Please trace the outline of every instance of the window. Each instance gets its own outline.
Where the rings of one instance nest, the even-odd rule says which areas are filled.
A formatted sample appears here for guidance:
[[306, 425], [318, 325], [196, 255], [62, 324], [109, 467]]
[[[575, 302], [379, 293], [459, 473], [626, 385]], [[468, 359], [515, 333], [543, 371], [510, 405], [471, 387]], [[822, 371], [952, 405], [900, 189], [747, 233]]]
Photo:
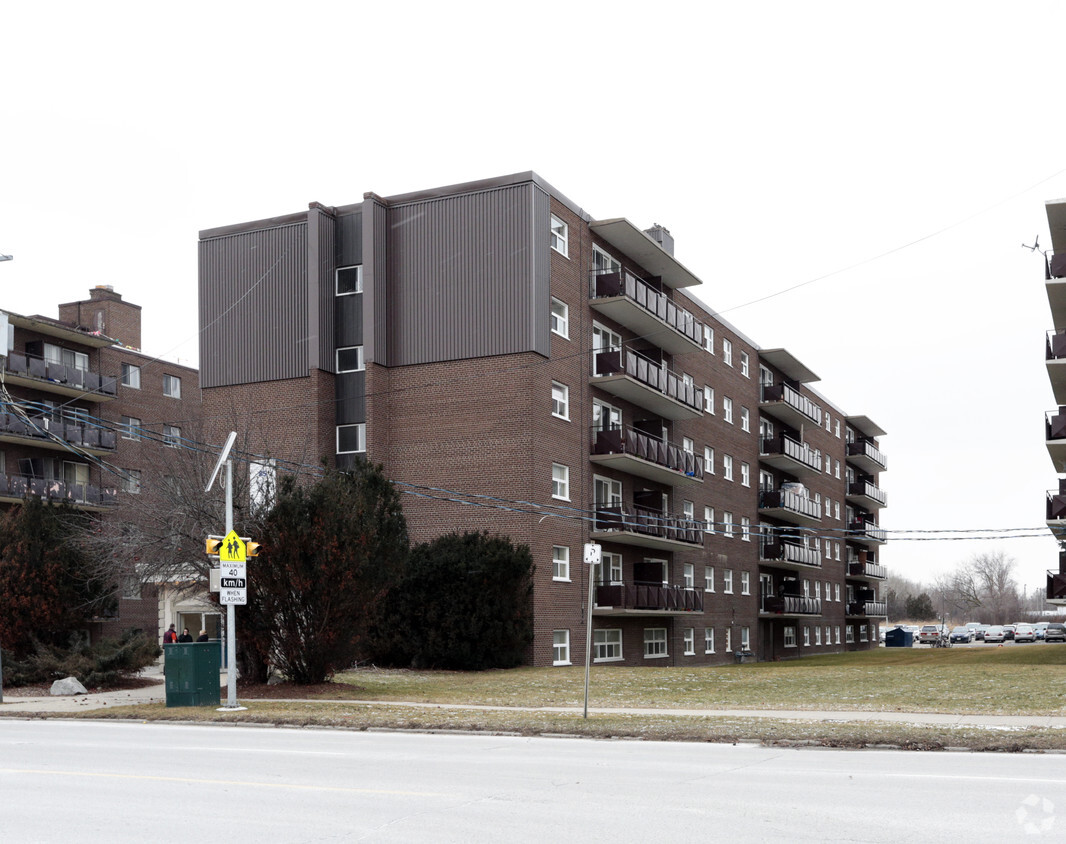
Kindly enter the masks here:
[[814, 642], [815, 646], [820, 646], [822, 642], [821, 641], [821, 628], [816, 626], [814, 629], [814, 635], [815, 633]]
[[846, 642], [850, 644], [854, 643], [855, 639], [854, 634], [854, 627], [851, 625], [846, 625]]
[[723, 573], [723, 590], [724, 594], [733, 594], [733, 569], [725, 569]]
[[750, 487], [750, 465], [746, 462], [741, 462], [741, 484], [746, 487]]
[[690, 589], [694, 589], [694, 571], [695, 569], [694, 564], [686, 563], [683, 569], [683, 579], [685, 588]]
[[181, 381], [179, 377], [163, 374], [163, 396], [180, 399], [181, 397]]
[[747, 352], [741, 351], [740, 354], [740, 370], [742, 375], [746, 377], [750, 377], [749, 360], [749, 356]]
[[178, 447], [181, 436], [180, 427], [163, 424], [163, 436], [165, 445], [172, 447]]
[[336, 295], [338, 296], [362, 293], [363, 289], [363, 269], [361, 265], [357, 265], [337, 269], [335, 278], [336, 284]]
[[593, 429], [595, 432], [615, 430], [621, 430], [622, 411], [597, 399], [593, 401]]
[[828, 624], [825, 627], [825, 645], [831, 645], [832, 643], [831, 628]]
[[683, 437], [682, 442], [682, 449], [686, 454], [690, 455], [694, 455], [694, 442], [691, 438], [687, 437]]
[[741, 573], [741, 595], [750, 595], [750, 573], [746, 571]]
[[695, 655], [694, 632], [694, 628], [685, 628], [683, 636], [684, 644], [684, 655]]
[[841, 438], [841, 427], [840, 422], [838, 419], [835, 423], [835, 434], [836, 438]]
[[594, 661], [609, 661], [622, 659], [622, 638], [620, 629], [596, 629], [594, 633], [594, 646], [593, 655]]
[[704, 532], [712, 534], [715, 534], [714, 515], [714, 508], [705, 505], [704, 510]]
[[337, 454], [362, 453], [366, 451], [365, 436], [365, 423], [338, 425], [336, 429], [337, 449]]
[[731, 635], [732, 631], [731, 628], [726, 628], [726, 645], [725, 649], [727, 653], [732, 651]]
[[140, 367], [126, 363], [121, 363], [121, 381], [122, 385], [134, 389], [140, 389]]
[[703, 345], [708, 352], [713, 355], [714, 353], [714, 329], [706, 326], [704, 326]]
[[749, 627], [743, 626], [741, 629], [741, 641], [740, 646], [743, 651], [750, 651], [750, 636]]
[[568, 339], [568, 305], [556, 298], [552, 298], [551, 303], [550, 327], [552, 332]]
[[732, 368], [732, 343], [730, 340], [723, 338], [723, 344], [722, 348], [723, 352], [723, 362]]
[[733, 538], [733, 513], [728, 511], [723, 511], [723, 522], [722, 526], [723, 530], [723, 535], [727, 538]]
[[684, 500], [682, 507], [684, 519], [691, 522], [695, 521], [694, 506], [693, 502], [688, 500]]
[[834, 504], [835, 519], [839, 521], [841, 517], [840, 512], [840, 501], [836, 501]]
[[336, 350], [336, 369], [337, 373], [343, 373], [360, 371], [364, 371], [363, 350], [362, 346], [341, 347]]
[[865, 623], [859, 626], [859, 636], [860, 642], [867, 642], [868, 640], [867, 633], [868, 627]]
[[555, 630], [553, 633], [553, 665], [570, 665], [569, 642], [569, 630]]
[[733, 402], [731, 398], [725, 397], [723, 399], [723, 417], [725, 422], [732, 424], [733, 422]]
[[569, 467], [564, 465], [552, 463], [552, 498], [569, 501]]
[[748, 408], [741, 406], [741, 429], [746, 432], [750, 432], [750, 414]]
[[705, 412], [713, 415], [715, 412], [715, 397], [713, 387], [707, 386], [705, 385], [703, 389], [704, 400], [703, 403]]
[[553, 214], [551, 217], [551, 229], [550, 240], [551, 248], [563, 255], [568, 257], [568, 225]]
[[831, 414], [827, 411], [825, 415], [825, 428], [827, 432], [831, 430]]
[[593, 271], [595, 274], [619, 272], [622, 264], [598, 246], [593, 245]]
[[841, 554], [839, 541], [834, 544], [834, 555], [836, 560], [839, 561], [841, 560]]
[[734, 480], [733, 473], [733, 457], [730, 455], [723, 455], [723, 471], [725, 480], [732, 481]]
[[714, 566], [704, 566], [705, 576], [705, 592], [714, 593], [715, 589], [714, 576]]
[[784, 647], [793, 648], [797, 646], [796, 635], [796, 627], [791, 625], [783, 627], [784, 639]]
[[[835, 464], [835, 477], [839, 480], [841, 476], [840, 465], [840, 461], [836, 459]], [[828, 456], [826, 459], [828, 464]]]
[[141, 429], [142, 421], [138, 418], [126, 416], [121, 416], [121, 435], [123, 439], [133, 440], [137, 440], [141, 439]]
[[[594, 573], [595, 582], [600, 583], [612, 583], [619, 584], [622, 580], [622, 554], [603, 552], [601, 559], [601, 564], [596, 567]], [[603, 580], [605, 570], [608, 580]]]
[[593, 482], [594, 504], [597, 509], [604, 508], [617, 507], [621, 505], [622, 495], [622, 487], [620, 481], [599, 476], [594, 476]]
[[565, 546], [553, 546], [553, 579], [561, 581], [570, 581], [570, 572], [569, 547]]
[[654, 658], [665, 657], [668, 655], [667, 644], [667, 632], [665, 628], [646, 628], [644, 631], [644, 658]]
[[837, 645], [841, 644], [841, 629], [839, 625], [834, 627], [835, 637], [835, 642]]
[[705, 446], [704, 451], [704, 469], [707, 474], [715, 475], [714, 454], [714, 447]]
[[599, 324], [594, 323], [592, 340], [593, 354], [593, 376], [601, 375], [598, 368], [600, 355], [607, 352], [620, 352], [622, 348], [621, 336], [615, 332]]
[[[741, 539], [746, 542], [750, 541], [751, 531], [750, 518], [746, 516], [741, 516]], [[747, 594], [746, 587], [744, 593]]]
[[569, 390], [568, 386], [561, 383], [552, 381], [552, 415], [565, 420], [569, 420]]
[[714, 629], [710, 627], [705, 629], [705, 654], [715, 654], [714, 635]]
[[126, 493], [139, 494], [141, 490], [141, 470], [125, 469], [121, 477], [122, 488]]
[[803, 644], [805, 647], [809, 647], [811, 643], [810, 640], [810, 628], [806, 624], [803, 628]]
[[835, 595], [835, 601], [840, 603], [841, 599], [841, 588], [839, 583], [834, 585]]

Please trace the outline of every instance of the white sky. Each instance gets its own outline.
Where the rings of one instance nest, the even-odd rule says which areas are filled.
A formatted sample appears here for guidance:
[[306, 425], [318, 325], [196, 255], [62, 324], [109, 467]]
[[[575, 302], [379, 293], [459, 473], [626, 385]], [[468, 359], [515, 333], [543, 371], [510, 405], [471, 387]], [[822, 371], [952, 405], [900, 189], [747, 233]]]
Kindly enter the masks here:
[[[1050, 247], [1043, 200], [1066, 196], [1066, 116], [1047, 87], [1063, 68], [1056, 36], [1066, 26], [1066, 8], [1055, 2], [910, 2], [498, 3], [289, 4], [196, 2], [166, 5], [104, 2], [7, 5], [0, 22], [0, 251], [16, 258], [0, 265], [0, 307], [55, 316], [57, 306], [104, 282], [143, 308], [143, 350], [195, 365], [197, 234], [200, 229], [303, 210], [312, 199], [331, 206], [357, 202], [368, 189], [385, 195], [532, 169], [595, 217], [625, 216], [642, 227], [663, 223], [675, 236], [677, 257], [705, 281], [700, 296], [762, 347], [785, 346], [823, 378], [814, 387], [849, 414], [866, 414], [886, 430], [888, 508], [880, 520], [887, 529], [1035, 528], [1044, 525], [1043, 493], [1057, 482], [1042, 440], [1043, 413], [1054, 405], [1043, 362], [1044, 333], [1051, 326], [1040, 257], [1020, 248], [1037, 236]], [[977, 551], [1001, 549], [1015, 557], [1028, 589], [1043, 589], [1045, 570], [1057, 566], [1056, 545], [1048, 536], [1018, 540], [889, 543], [882, 561], [907, 577], [929, 581]], [[840, 273], [750, 307], [736, 306], [848, 267]]]

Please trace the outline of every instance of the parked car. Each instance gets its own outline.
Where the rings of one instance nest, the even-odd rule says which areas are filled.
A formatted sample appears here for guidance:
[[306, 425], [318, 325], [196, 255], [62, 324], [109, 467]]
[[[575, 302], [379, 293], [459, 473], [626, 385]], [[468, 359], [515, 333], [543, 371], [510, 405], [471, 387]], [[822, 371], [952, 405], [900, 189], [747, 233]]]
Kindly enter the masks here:
[[974, 636], [974, 632], [970, 627], [960, 626], [955, 628], [951, 631], [950, 638], [951, 643], [972, 643]]
[[936, 644], [939, 640], [942, 634], [941, 629], [938, 625], [923, 625], [919, 632], [918, 640], [919, 644]]
[[1066, 624], [1054, 622], [1049, 623], [1045, 631], [1045, 641], [1049, 643], [1052, 642], [1066, 642]]
[[996, 625], [990, 627], [985, 631], [983, 641], [986, 643], [1003, 643], [1005, 640], [1005, 632], [1004, 627]]
[[1033, 625], [1035, 631], [1037, 640], [1043, 640], [1045, 637], [1045, 632], [1049, 622], [1038, 622]]
[[1015, 634], [1015, 629], [1016, 625], [1003, 625], [1004, 635], [1004, 640], [1007, 641], [1008, 640], [1013, 641]]
[[979, 624], [975, 629], [975, 639], [978, 641], [984, 641], [986, 632], [991, 625], [985, 624]]
[[1015, 626], [1014, 637], [1014, 642], [1036, 642], [1036, 633], [1035, 628], [1031, 625], [1022, 623]]

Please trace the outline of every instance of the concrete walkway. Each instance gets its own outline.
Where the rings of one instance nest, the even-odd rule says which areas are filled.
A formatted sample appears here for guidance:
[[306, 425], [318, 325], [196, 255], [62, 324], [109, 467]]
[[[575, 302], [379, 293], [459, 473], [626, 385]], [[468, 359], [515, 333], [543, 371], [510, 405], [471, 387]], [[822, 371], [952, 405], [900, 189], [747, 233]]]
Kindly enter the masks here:
[[[970, 715], [927, 713], [812, 710], [686, 709], [612, 708], [589, 707], [590, 714], [627, 714], [649, 716], [762, 718], [807, 721], [842, 722], [884, 722], [923, 725], [1015, 730], [1030, 728], [1066, 729], [1066, 716], [1018, 715]], [[6, 694], [0, 708], [0, 715], [23, 715], [27, 717], [42, 714], [58, 715], [137, 704], [165, 703], [166, 698], [161, 665], [142, 672], [142, 676], [159, 679], [159, 683], [138, 689], [73, 696], [13, 697]], [[580, 713], [582, 707], [518, 707], [363, 700], [331, 700], [309, 701], [290, 699], [271, 702], [315, 703], [323, 706], [345, 704], [434, 709]], [[220, 676], [220, 701], [226, 702], [227, 678], [224, 672]], [[253, 702], [239, 699], [238, 703]]]

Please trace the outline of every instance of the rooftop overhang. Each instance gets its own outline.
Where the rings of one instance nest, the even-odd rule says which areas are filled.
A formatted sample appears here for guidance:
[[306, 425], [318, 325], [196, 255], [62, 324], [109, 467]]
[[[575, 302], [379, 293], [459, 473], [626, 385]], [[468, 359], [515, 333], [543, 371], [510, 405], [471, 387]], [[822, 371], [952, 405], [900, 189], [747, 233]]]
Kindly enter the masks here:
[[819, 381], [821, 379], [790, 352], [782, 348], [759, 350], [759, 358], [777, 369], [786, 377], [798, 383], [807, 383]]
[[853, 428], [870, 438], [875, 438], [887, 435], [885, 431], [868, 417], [863, 415], [845, 417], [847, 423]]
[[664, 250], [646, 233], [624, 218], [594, 221], [589, 224], [592, 231], [620, 252], [633, 260], [650, 273], [661, 278], [664, 285], [675, 289], [695, 286], [702, 283], [700, 279]]
[[1054, 253], [1066, 253], [1066, 199], [1046, 200], [1045, 205], [1049, 228], [1052, 240], [1052, 245]]
[[6, 312], [10, 324], [16, 327], [32, 331], [61, 340], [95, 348], [101, 348], [116, 345], [118, 341], [105, 335], [86, 332], [70, 326], [50, 320], [34, 317], [29, 317]]

